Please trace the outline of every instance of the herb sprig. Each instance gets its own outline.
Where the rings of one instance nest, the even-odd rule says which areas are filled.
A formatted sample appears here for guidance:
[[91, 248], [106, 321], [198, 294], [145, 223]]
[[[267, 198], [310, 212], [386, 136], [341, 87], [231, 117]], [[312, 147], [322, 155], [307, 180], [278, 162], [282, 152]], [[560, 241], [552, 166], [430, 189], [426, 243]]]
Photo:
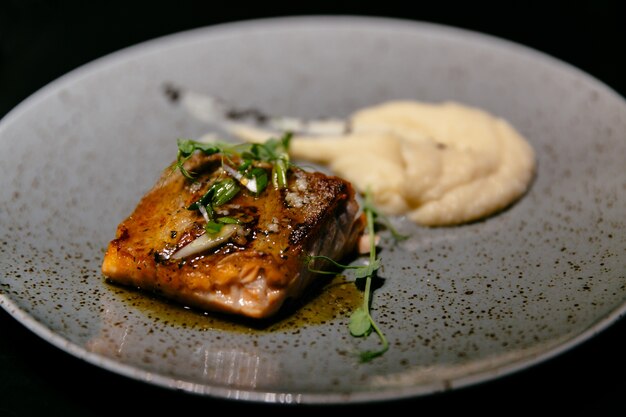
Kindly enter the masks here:
[[229, 146], [224, 144], [200, 142], [198, 141], [187, 139], [177, 139], [177, 145], [178, 149], [177, 154], [177, 159], [173, 169], [179, 169], [183, 176], [191, 180], [195, 179], [192, 173], [187, 170], [184, 166], [185, 162], [192, 157], [192, 156], [196, 151], [200, 151], [207, 155], [219, 153], [227, 154], [225, 153], [232, 151]]
[[241, 155], [245, 162], [239, 167], [239, 171], [243, 173], [247, 170], [252, 161], [262, 161], [270, 163], [272, 166], [271, 173], [272, 183], [276, 189], [287, 188], [287, 173], [290, 163], [288, 150], [292, 136], [292, 133], [286, 133], [282, 138], [278, 139], [272, 138], [261, 144], [251, 144], [250, 148]]
[[[369, 188], [365, 191], [363, 209], [366, 216], [366, 228], [369, 241], [369, 257], [367, 265], [343, 265], [326, 256], [309, 256], [309, 266], [314, 259], [325, 259], [335, 266], [341, 268], [354, 270], [355, 282], [365, 281], [362, 304], [351, 314], [348, 327], [352, 337], [367, 337], [374, 331], [380, 340], [381, 348], [376, 350], [366, 350], [359, 352], [359, 358], [361, 362], [368, 362], [384, 354], [389, 348], [389, 343], [386, 337], [373, 318], [370, 309], [373, 292], [372, 283], [381, 267], [381, 259], [377, 256], [376, 243], [376, 233], [375, 226], [377, 222], [383, 223], [390, 231], [395, 239], [403, 239], [407, 237], [398, 233], [393, 227], [387, 218], [378, 211], [373, 202], [371, 190]], [[312, 269], [308, 269], [313, 272], [327, 274], [335, 274], [332, 272]]]

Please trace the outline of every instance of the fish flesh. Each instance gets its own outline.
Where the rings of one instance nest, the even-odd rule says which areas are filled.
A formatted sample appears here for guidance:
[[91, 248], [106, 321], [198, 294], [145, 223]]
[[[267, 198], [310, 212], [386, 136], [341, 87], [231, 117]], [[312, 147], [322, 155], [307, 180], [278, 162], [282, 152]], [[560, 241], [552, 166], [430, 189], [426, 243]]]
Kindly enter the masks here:
[[352, 184], [342, 178], [318, 172], [311, 172], [290, 164], [286, 177], [286, 187], [278, 188], [269, 184], [260, 194], [243, 187], [228, 201], [210, 208], [212, 216], [228, 220], [217, 233], [209, 233], [206, 209], [190, 210], [213, 185], [232, 178], [233, 168], [242, 163], [238, 155], [229, 156], [226, 165], [224, 155], [196, 152], [184, 162], [184, 167], [197, 176], [191, 179], [171, 167], [164, 170], [157, 182], [140, 200], [131, 214], [118, 225], [115, 237], [108, 245], [102, 264], [102, 272], [107, 281], [152, 292], [187, 306], [206, 311], [216, 311], [258, 319], [274, 316], [288, 300], [300, 298], [319, 275], [314, 271], [329, 267], [328, 260], [317, 255], [340, 261], [355, 252], [365, 224]]

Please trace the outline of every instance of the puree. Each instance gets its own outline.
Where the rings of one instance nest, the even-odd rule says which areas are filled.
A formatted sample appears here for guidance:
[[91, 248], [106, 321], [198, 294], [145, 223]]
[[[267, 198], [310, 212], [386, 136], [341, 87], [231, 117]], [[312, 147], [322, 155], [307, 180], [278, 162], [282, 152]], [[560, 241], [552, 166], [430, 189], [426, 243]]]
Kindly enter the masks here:
[[[478, 220], [504, 209], [522, 196], [528, 188], [535, 171], [535, 159], [534, 150], [523, 136], [508, 122], [481, 109], [454, 102], [436, 104], [413, 101], [391, 101], [356, 111], [350, 118], [349, 133], [293, 136], [290, 149], [292, 157], [327, 165], [333, 172], [352, 182], [360, 192], [370, 187], [375, 203], [382, 212], [389, 215], [405, 215], [414, 222], [426, 226], [439, 226], [454, 225]], [[268, 133], [255, 129], [240, 127], [233, 131], [247, 141], [265, 140]]]

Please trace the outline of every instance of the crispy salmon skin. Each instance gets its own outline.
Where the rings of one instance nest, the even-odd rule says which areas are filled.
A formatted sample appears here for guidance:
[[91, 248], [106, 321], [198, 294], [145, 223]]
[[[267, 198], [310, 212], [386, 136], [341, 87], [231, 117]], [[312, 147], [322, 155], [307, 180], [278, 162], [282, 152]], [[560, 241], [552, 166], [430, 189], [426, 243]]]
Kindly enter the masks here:
[[[355, 251], [357, 241], [363, 229], [363, 221], [352, 185], [343, 179], [318, 172], [308, 172], [290, 164], [284, 175], [285, 182], [279, 187], [271, 183], [261, 191], [249, 186], [251, 177], [240, 174], [252, 167], [260, 174], [274, 175], [270, 162], [254, 160], [253, 165], [239, 154], [206, 153], [195, 151], [188, 154], [181, 171], [167, 167], [156, 183], [141, 199], [132, 213], [118, 225], [115, 238], [109, 243], [102, 264], [102, 273], [109, 281], [154, 292], [188, 306], [208, 311], [217, 311], [255, 318], [267, 318], [273, 316], [289, 298], [299, 298], [317, 276], [310, 270], [319, 268], [321, 260], [311, 261], [310, 255], [321, 255], [339, 260]], [[190, 179], [186, 172], [193, 172], [196, 176]]]

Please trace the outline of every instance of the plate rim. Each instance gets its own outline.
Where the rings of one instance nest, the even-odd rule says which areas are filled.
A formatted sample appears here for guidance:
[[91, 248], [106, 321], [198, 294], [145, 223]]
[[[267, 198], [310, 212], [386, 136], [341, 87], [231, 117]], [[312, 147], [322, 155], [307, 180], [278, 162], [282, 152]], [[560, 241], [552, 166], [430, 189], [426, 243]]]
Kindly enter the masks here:
[[[337, 404], [400, 400], [460, 388], [491, 381], [503, 375], [509, 375], [556, 357], [598, 334], [626, 315], [626, 302], [595, 322], [586, 330], [530, 358], [526, 357], [506, 365], [456, 378], [448, 384], [428, 384], [383, 390], [379, 392], [369, 391], [344, 393], [316, 392], [271, 392], [194, 383], [164, 376], [129, 365], [90, 351], [56, 333], [19, 306], [6, 291], [1, 291], [0, 296], [0, 305], [7, 313], [37, 336], [75, 357], [100, 368], [142, 382], [194, 394], [206, 395], [224, 399], [270, 403]], [[375, 23], [389, 29], [399, 28], [427, 33], [451, 37], [456, 40], [463, 35], [469, 35], [470, 42], [496, 48], [513, 47], [511, 51], [514, 55], [525, 54], [531, 58], [543, 61], [562, 70], [571, 72], [600, 88], [626, 106], [626, 100], [614, 89], [601, 80], [567, 62], [539, 50], [507, 39], [468, 29], [431, 22], [391, 17], [351, 15], [295, 15], [291, 16], [260, 18], [227, 22], [185, 30], [146, 40], [109, 53], [81, 65], [53, 80], [31, 94], [6, 113], [0, 120], [0, 140], [5, 129], [33, 107], [65, 87], [70, 86], [79, 79], [92, 76], [110, 66], [118, 65], [130, 58], [134, 58], [162, 48], [208, 37], [289, 24], [296, 22], [314, 25], [327, 24], [334, 27], [339, 23], [363, 25]]]

